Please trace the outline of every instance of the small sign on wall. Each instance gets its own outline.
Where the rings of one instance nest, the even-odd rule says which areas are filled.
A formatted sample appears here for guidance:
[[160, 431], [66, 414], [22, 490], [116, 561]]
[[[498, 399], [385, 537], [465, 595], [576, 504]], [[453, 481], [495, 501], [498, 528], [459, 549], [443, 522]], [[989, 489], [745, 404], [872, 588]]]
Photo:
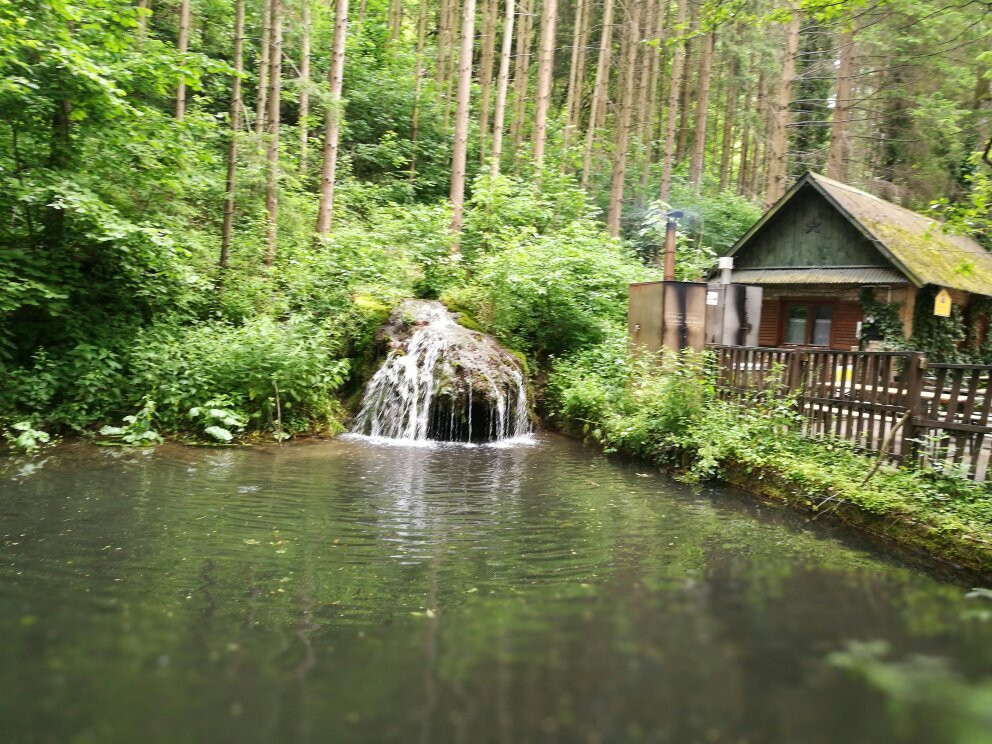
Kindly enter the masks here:
[[947, 289], [942, 288], [936, 295], [934, 301], [934, 315], [941, 317], [949, 317], [951, 313], [951, 297]]

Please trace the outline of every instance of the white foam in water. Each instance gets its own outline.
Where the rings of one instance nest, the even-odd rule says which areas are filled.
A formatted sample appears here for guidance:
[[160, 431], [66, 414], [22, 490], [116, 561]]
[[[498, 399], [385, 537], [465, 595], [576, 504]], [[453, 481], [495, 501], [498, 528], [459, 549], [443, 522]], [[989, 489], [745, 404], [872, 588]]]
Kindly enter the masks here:
[[[418, 446], [430, 445], [432, 433], [441, 441], [473, 446], [472, 437], [506, 445], [532, 443], [524, 440], [531, 430], [525, 380], [514, 359], [489, 338], [459, 326], [442, 304], [434, 302], [416, 302], [401, 306], [401, 312], [416, 312], [416, 321], [421, 324], [408, 340], [405, 349], [394, 348], [367, 385], [351, 434], [364, 435], [374, 442]], [[471, 380], [481, 389], [484, 399], [481, 405]]]

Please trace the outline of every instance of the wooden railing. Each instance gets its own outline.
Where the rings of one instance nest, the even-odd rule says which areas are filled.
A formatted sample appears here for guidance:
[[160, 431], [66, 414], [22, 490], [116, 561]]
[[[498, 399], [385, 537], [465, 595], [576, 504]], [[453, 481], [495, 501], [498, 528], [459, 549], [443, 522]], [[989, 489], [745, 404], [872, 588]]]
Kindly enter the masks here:
[[937, 469], [954, 471], [976, 480], [988, 480], [992, 442], [992, 394], [992, 365], [930, 364], [919, 352], [844, 352], [823, 350], [712, 346], [719, 396], [743, 401], [756, 395], [795, 396], [797, 408], [802, 417], [804, 435], [819, 439], [834, 438], [847, 440], [863, 451], [879, 453], [882, 449], [890, 460], [927, 465]]

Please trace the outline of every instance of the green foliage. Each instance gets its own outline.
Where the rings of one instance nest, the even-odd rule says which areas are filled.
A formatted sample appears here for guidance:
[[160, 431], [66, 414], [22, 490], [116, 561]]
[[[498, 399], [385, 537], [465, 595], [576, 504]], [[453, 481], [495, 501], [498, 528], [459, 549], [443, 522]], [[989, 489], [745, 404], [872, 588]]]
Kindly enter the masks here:
[[662, 251], [663, 247], [667, 212], [674, 210], [682, 211], [683, 216], [677, 219], [676, 279], [695, 280], [704, 276], [715, 263], [716, 257], [727, 254], [732, 246], [761, 216], [761, 210], [745, 198], [731, 193], [716, 194], [695, 191], [680, 181], [674, 184], [668, 203], [653, 202], [639, 218], [639, 224], [630, 237], [636, 253], [648, 262]]
[[203, 433], [221, 442], [229, 442], [233, 440], [236, 432], [244, 429], [248, 422], [247, 418], [234, 411], [232, 403], [226, 396], [208, 401], [204, 408], [196, 407], [189, 410], [188, 415], [190, 419], [197, 421], [203, 426]]
[[976, 151], [972, 153], [964, 170], [963, 179], [966, 189], [966, 196], [955, 200], [943, 196], [931, 205], [931, 210], [944, 219], [948, 230], [971, 236], [980, 242], [987, 249], [992, 250], [992, 168], [982, 160], [982, 153]]
[[847, 503], [871, 513], [905, 520], [908, 524], [925, 523], [936, 532], [952, 534], [987, 544], [992, 522], [992, 501], [988, 497], [988, 487], [938, 469], [908, 469], [883, 466], [866, 486], [862, 481], [872, 461], [845, 441], [813, 441], [802, 436], [793, 401], [774, 386], [736, 402], [717, 398], [706, 359], [690, 354], [675, 357], [629, 359], [619, 332], [607, 342], [555, 362], [548, 383], [548, 406], [556, 421], [566, 430], [602, 443], [605, 448], [684, 468], [688, 481], [724, 477], [730, 467], [750, 471], [760, 478], [774, 478], [787, 498], [797, 498], [813, 511], [830, 504]]
[[556, 416], [573, 430], [602, 443], [611, 451], [620, 450], [660, 462], [676, 462], [680, 456], [687, 435], [713, 398], [714, 390], [711, 380], [704, 370], [705, 357], [690, 353], [679, 355], [645, 355], [632, 359], [627, 356], [625, 336], [618, 329], [608, 342], [559, 361], [554, 366], [549, 385], [549, 401]]
[[933, 314], [934, 300], [938, 289], [926, 286], [917, 296], [914, 310], [913, 335], [909, 343], [910, 347], [925, 353], [929, 361], [941, 363], [955, 363], [963, 361], [961, 346], [965, 339], [966, 335], [962, 314], [958, 306], [952, 305], [950, 316], [945, 318]]
[[151, 400], [146, 400], [143, 406], [136, 414], [125, 416], [123, 420], [123, 426], [105, 426], [100, 429], [100, 434], [107, 437], [118, 439], [124, 444], [141, 446], [158, 444], [163, 441], [161, 435], [153, 429], [155, 414], [155, 403]]
[[314, 429], [329, 431], [337, 430], [338, 405], [333, 395], [345, 381], [349, 365], [346, 359], [335, 359], [334, 355], [341, 347], [341, 340], [335, 331], [305, 316], [293, 316], [281, 323], [262, 317], [236, 327], [225, 323], [205, 323], [189, 328], [152, 328], [138, 337], [130, 360], [133, 382], [158, 402], [157, 420], [164, 431], [200, 430], [216, 438], [216, 432], [206, 432], [204, 426], [224, 424], [235, 429], [247, 426], [256, 431], [275, 431], [277, 418], [276, 401], [278, 395], [281, 407], [282, 428], [291, 434]]
[[864, 288], [859, 296], [864, 318], [861, 335], [861, 339], [879, 339], [882, 343], [882, 350], [891, 351], [906, 349], [906, 341], [903, 335], [903, 326], [899, 314], [901, 306], [897, 303], [887, 303], [876, 300], [874, 289]]
[[513, 348], [529, 350], [537, 359], [602, 341], [610, 324], [619, 322], [624, 317], [628, 283], [649, 277], [650, 273], [595, 225], [583, 221], [571, 223], [550, 236], [521, 231], [500, 246], [500, 251], [481, 257], [475, 267], [471, 285], [448, 292], [449, 299], [466, 308], [490, 332]]
[[26, 452], [32, 452], [51, 441], [50, 435], [44, 431], [35, 429], [30, 421], [20, 421], [11, 425], [9, 430], [3, 432], [4, 437], [12, 448]]
[[468, 284], [452, 287], [443, 295], [446, 302], [468, 312], [478, 324], [510, 347], [524, 351], [538, 360], [604, 340], [610, 328], [625, 317], [628, 283], [657, 277], [618, 242], [604, 233], [600, 224], [590, 217], [584, 195], [571, 183], [549, 173], [541, 188], [511, 176], [481, 176], [476, 182], [466, 215], [463, 245], [471, 278]]

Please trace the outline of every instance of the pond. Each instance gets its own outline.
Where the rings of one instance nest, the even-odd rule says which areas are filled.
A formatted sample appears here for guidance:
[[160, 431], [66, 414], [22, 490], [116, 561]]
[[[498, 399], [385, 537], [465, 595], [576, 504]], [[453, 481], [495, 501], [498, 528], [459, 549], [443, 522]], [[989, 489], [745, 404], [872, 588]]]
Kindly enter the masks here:
[[244, 449], [160, 448], [140, 451], [72, 444], [33, 459], [10, 460], [0, 479], [0, 740], [7, 742], [297, 742], [780, 742], [992, 742], [992, 600], [965, 580], [947, 581], [835, 526], [765, 504], [732, 489], [685, 486], [642, 464], [615, 459], [554, 435], [516, 446], [399, 447], [352, 439]]

